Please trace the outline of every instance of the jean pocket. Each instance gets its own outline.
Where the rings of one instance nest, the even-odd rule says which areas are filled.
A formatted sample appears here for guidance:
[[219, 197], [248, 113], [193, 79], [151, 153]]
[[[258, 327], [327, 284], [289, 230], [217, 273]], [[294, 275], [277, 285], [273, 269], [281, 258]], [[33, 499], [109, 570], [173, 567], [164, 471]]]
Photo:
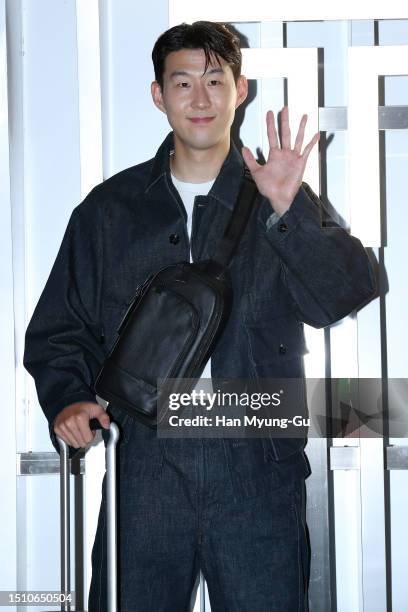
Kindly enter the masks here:
[[307, 440], [307, 436], [292, 438], [272, 438], [271, 436], [267, 436], [262, 438], [264, 445], [266, 460], [272, 464], [277, 463], [281, 464], [286, 461], [289, 461], [292, 456], [294, 461], [296, 459], [295, 454], [303, 450]]
[[284, 485], [285, 481], [284, 474], [278, 468], [274, 469], [273, 465], [267, 461], [264, 449], [264, 438], [252, 438], [238, 439], [224, 438], [223, 442], [234, 494], [236, 501], [242, 501], [246, 499], [257, 497]]

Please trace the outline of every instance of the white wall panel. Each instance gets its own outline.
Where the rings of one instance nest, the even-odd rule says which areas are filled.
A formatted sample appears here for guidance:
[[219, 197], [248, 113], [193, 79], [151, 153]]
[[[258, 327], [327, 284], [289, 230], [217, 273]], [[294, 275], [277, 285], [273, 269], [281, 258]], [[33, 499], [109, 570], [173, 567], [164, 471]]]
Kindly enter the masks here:
[[151, 53], [154, 44], [159, 35], [168, 28], [168, 5], [164, 0], [153, 0], [147, 5], [129, 0], [100, 0], [101, 61], [104, 168], [104, 178], [108, 177], [122, 169], [153, 157], [157, 149], [167, 132], [171, 129], [164, 114], [153, 105], [149, 86], [154, 79], [154, 74]]
[[12, 217], [10, 194], [8, 114], [8, 101], [7, 80], [8, 74], [6, 40], [6, 9], [4, 0], [0, 4], [0, 301], [1, 305], [0, 332], [1, 341], [0, 364], [1, 406], [0, 405], [1, 433], [0, 477], [1, 489], [0, 541], [2, 553], [0, 557], [0, 590], [15, 589], [17, 581], [16, 535], [17, 531], [15, 463], [16, 450], [15, 421], [14, 313], [13, 286]]

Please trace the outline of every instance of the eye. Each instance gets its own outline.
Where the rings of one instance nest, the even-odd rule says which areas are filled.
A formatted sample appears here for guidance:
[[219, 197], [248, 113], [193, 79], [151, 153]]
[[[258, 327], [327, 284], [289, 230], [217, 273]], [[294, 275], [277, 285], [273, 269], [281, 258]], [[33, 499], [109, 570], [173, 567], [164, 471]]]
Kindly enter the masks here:
[[186, 88], [182, 86], [186, 85], [186, 86], [190, 85], [186, 82], [181, 82], [176, 85], [181, 87], [182, 88]]
[[221, 81], [217, 80], [213, 79], [215, 80], [211, 80], [210, 82], [211, 84], [213, 83], [218, 84], [216, 83], [221, 83]]

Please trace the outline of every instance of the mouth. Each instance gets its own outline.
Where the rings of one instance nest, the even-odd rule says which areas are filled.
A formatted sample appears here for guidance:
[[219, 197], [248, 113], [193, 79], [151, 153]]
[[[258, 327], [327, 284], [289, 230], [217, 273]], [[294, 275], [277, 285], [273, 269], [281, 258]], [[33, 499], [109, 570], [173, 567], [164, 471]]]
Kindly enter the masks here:
[[204, 125], [209, 123], [216, 117], [190, 117], [192, 118], [188, 118], [192, 123], [197, 124], [204, 124]]

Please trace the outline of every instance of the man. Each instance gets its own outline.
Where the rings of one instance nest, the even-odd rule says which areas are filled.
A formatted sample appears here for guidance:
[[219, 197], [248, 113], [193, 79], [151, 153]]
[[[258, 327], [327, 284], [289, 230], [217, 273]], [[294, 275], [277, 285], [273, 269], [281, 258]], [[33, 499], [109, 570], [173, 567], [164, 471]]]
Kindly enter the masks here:
[[[308, 155], [318, 140], [318, 134], [302, 149], [307, 116], [303, 115], [292, 150], [287, 106], [282, 111], [282, 138], [279, 146], [273, 112], [266, 114], [270, 151], [265, 165], [260, 166], [245, 146], [240, 155], [229, 134], [236, 109], [247, 97], [247, 81], [241, 72], [241, 54], [238, 40], [223, 24], [200, 22], [170, 28], [156, 42], [152, 55], [156, 77], [150, 88], [155, 105], [166, 114], [172, 129], [152, 159], [122, 171], [94, 188], [72, 214], [51, 274], [27, 329], [24, 365], [35, 378], [40, 403], [49, 422], [53, 444], [57, 433], [70, 445], [70, 455], [93, 440], [88, 419], [96, 417], [106, 429], [110, 416], [96, 403], [92, 383], [115, 338], [116, 328], [137, 285], [156, 270], [177, 261], [206, 259], [213, 253], [236, 200], [245, 161], [261, 194], [231, 265], [234, 298], [230, 318], [211, 356], [212, 378], [304, 377], [303, 355], [306, 351], [302, 322], [321, 328], [340, 319], [374, 295], [374, 276], [362, 244], [340, 227], [321, 227], [321, 203], [302, 180]], [[305, 439], [158, 438], [155, 431], [111, 404], [107, 410], [121, 428], [122, 437], [119, 449], [119, 564], [121, 612], [180, 612], [188, 610], [200, 567], [206, 579], [213, 611], [294, 612], [306, 609], [309, 554], [305, 516], [305, 478], [311, 473], [304, 451]], [[89, 600], [89, 612], [106, 610], [106, 528], [104, 480], [102, 501], [92, 559], [93, 572]]]

